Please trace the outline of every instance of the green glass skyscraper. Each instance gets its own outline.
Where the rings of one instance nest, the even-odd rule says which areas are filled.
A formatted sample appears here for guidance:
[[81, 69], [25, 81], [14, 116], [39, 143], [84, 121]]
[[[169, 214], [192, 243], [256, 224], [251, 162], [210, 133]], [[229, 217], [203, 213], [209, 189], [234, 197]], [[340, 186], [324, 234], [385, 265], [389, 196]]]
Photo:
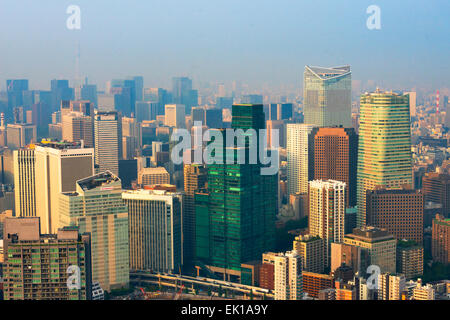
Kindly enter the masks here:
[[[262, 252], [273, 250], [275, 231], [275, 218], [277, 211], [277, 175], [261, 175], [262, 163], [250, 164], [247, 151], [245, 164], [209, 164], [208, 169], [208, 191], [196, 193], [195, 199], [196, 205], [196, 257], [199, 264], [207, 265], [210, 271], [223, 275], [224, 279], [235, 280], [241, 278], [241, 264], [247, 262], [260, 259]], [[245, 130], [250, 129], [258, 130], [265, 127], [263, 105], [242, 104], [232, 106], [232, 128]], [[225, 141], [225, 130], [221, 130]], [[249, 150], [248, 143], [244, 149]]]
[[381, 186], [388, 188], [399, 188], [404, 185], [412, 186], [412, 165], [409, 99], [408, 95], [403, 95], [390, 92], [382, 92], [378, 90], [376, 92], [363, 94], [360, 100], [360, 118], [357, 177], [357, 193], [358, 213], [357, 222], [358, 228], [366, 224], [366, 191]]

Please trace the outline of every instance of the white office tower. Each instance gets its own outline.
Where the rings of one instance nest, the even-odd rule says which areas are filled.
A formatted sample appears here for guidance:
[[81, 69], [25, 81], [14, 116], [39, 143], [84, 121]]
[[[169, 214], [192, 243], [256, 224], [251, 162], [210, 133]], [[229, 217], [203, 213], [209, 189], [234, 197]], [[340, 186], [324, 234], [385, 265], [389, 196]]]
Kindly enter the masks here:
[[119, 114], [116, 112], [96, 112], [94, 119], [95, 159], [95, 164], [98, 165], [98, 172], [111, 171], [113, 174], [118, 175], [118, 169], [119, 151], [121, 152], [121, 147], [118, 146], [122, 144], [121, 133], [120, 135], [121, 120]]
[[15, 217], [36, 217], [36, 189], [35, 166], [36, 161], [35, 156], [35, 150], [33, 149], [23, 148], [25, 149], [14, 150], [13, 153], [14, 181], [15, 209]]
[[167, 104], [169, 105], [165, 105], [165, 125], [170, 127], [181, 128], [185, 128], [185, 105], [179, 104]]
[[344, 236], [345, 200], [346, 183], [333, 180], [314, 180], [309, 182], [309, 235], [321, 237], [324, 241], [324, 258], [325, 266], [329, 266], [331, 261], [331, 243], [343, 243]]
[[275, 300], [301, 300], [303, 296], [302, 261], [301, 256], [295, 251], [289, 251], [285, 253], [278, 253], [274, 258], [274, 276]]
[[36, 216], [40, 217], [41, 233], [46, 234], [53, 233], [57, 233], [58, 229], [62, 227], [59, 220], [59, 197], [61, 192], [71, 192], [76, 190], [76, 181], [92, 175], [94, 170], [94, 149], [90, 148], [82, 148], [78, 145], [71, 143], [49, 142], [35, 147], [36, 211]]
[[315, 126], [307, 124], [287, 124], [287, 170], [288, 190], [288, 194], [304, 193], [308, 193], [308, 183], [313, 177], [312, 167], [313, 169], [313, 160], [312, 155], [315, 150], [310, 150], [309, 145], [310, 134]]

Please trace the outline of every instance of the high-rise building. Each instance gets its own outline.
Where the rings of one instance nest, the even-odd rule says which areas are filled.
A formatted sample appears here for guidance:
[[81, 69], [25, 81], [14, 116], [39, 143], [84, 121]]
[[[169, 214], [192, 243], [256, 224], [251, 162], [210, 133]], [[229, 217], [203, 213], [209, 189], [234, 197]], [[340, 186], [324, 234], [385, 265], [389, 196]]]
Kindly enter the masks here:
[[7, 93], [8, 103], [6, 113], [5, 115], [8, 122], [13, 120], [13, 112], [14, 108], [23, 105], [23, 93], [28, 90], [28, 86], [29, 84], [27, 79], [10, 79], [6, 81]]
[[346, 244], [342, 243], [331, 243], [331, 267], [330, 271], [333, 272], [338, 268], [344, 264], [352, 268], [354, 274], [361, 271], [361, 248], [359, 247]]
[[75, 191], [75, 181], [92, 175], [94, 171], [94, 149], [90, 148], [83, 148], [76, 144], [70, 143], [46, 142], [35, 146], [35, 157], [36, 161], [35, 166], [36, 196], [36, 216], [40, 217], [41, 221], [41, 232], [45, 234], [50, 233], [56, 233], [58, 229], [63, 226], [59, 221], [59, 194], [62, 192], [68, 192]]
[[336, 126], [351, 127], [351, 75], [350, 66], [334, 67], [330, 68], [305, 66], [304, 75], [303, 93], [304, 101], [304, 122], [310, 124], [320, 127]]
[[95, 164], [98, 165], [98, 172], [102, 172], [109, 170], [116, 175], [118, 175], [118, 166], [119, 154], [121, 158], [122, 149], [121, 124], [120, 114], [116, 112], [96, 112], [94, 119], [94, 134], [95, 156]]
[[183, 264], [182, 211], [183, 201], [181, 193], [167, 191], [165, 190], [132, 190], [123, 192], [122, 197], [124, 202], [128, 208], [129, 230], [130, 262], [130, 269], [134, 270], [173, 273], [179, 273]]
[[[243, 148], [246, 152], [246, 163], [215, 163], [208, 165], [208, 192], [195, 193], [196, 209], [196, 258], [209, 267], [212, 271], [223, 274], [224, 278], [241, 278], [241, 263], [257, 260], [262, 253], [273, 248], [275, 232], [275, 218], [277, 211], [277, 187], [278, 175], [261, 175], [261, 163], [251, 164], [248, 160], [248, 144]], [[262, 105], [245, 105], [233, 105], [232, 114], [232, 128], [246, 130], [251, 128], [256, 130], [264, 128], [264, 114]], [[219, 130], [224, 138], [224, 149], [217, 148], [216, 152], [226, 154], [226, 136], [224, 130]], [[231, 148], [234, 157], [236, 161], [236, 148]]]
[[433, 219], [432, 226], [432, 256], [434, 261], [446, 264], [450, 264], [450, 218], [445, 219], [441, 216], [437, 214], [436, 219]]
[[185, 106], [185, 113], [190, 115], [192, 107], [199, 105], [198, 104], [198, 94], [197, 90], [192, 90], [192, 80], [186, 77], [174, 77], [172, 80], [172, 88], [173, 102], [176, 104], [180, 104]]
[[352, 207], [356, 205], [356, 178], [357, 156], [357, 136], [353, 128], [344, 128], [335, 127], [331, 128], [319, 128], [314, 135], [314, 179], [319, 180], [334, 180], [341, 181], [346, 183], [346, 207]]
[[59, 80], [53, 79], [55, 80], [51, 80], [51, 103], [52, 101], [51, 111], [53, 112], [59, 109], [61, 105], [62, 101], [69, 101], [74, 99], [74, 91], [73, 89], [69, 87], [69, 81], [67, 80]]
[[403, 240], [399, 240], [397, 244], [397, 272], [405, 275], [406, 279], [410, 279], [419, 276], [423, 276], [424, 253], [423, 246], [414, 241]]
[[62, 140], [69, 142], [79, 142], [83, 141], [84, 145], [89, 148], [93, 148], [94, 146], [93, 121], [91, 116], [87, 116], [80, 112], [70, 112], [62, 115]]
[[404, 185], [412, 186], [412, 171], [411, 138], [409, 100], [408, 96], [398, 94], [390, 92], [382, 92], [378, 90], [375, 92], [362, 95], [360, 101], [360, 118], [358, 155], [357, 188], [357, 194], [358, 214], [357, 225], [362, 226], [366, 224], [366, 191], [380, 185], [386, 188], [398, 188]]
[[178, 128], [178, 129], [186, 127], [185, 122], [185, 105], [179, 104], [171, 104], [165, 106], [165, 121], [164, 123], [166, 126]]
[[321, 273], [324, 271], [324, 240], [317, 236], [307, 235], [303, 236], [299, 235], [301, 236], [297, 236], [293, 242], [293, 249], [302, 257], [303, 265], [303, 270], [308, 272]]
[[324, 262], [325, 266], [330, 266], [331, 258], [331, 243], [341, 243], [344, 238], [345, 197], [346, 183], [332, 180], [322, 181], [324, 180], [314, 180], [309, 183], [309, 233], [313, 236], [318, 236], [324, 240]]
[[8, 124], [6, 130], [7, 142], [7, 146], [12, 149], [16, 149], [25, 147], [27, 145], [37, 141], [37, 135], [36, 126], [31, 124], [25, 124]]
[[155, 120], [158, 113], [159, 103], [157, 102], [145, 101], [139, 101], [137, 102], [136, 103], [136, 108], [135, 114], [136, 120], [137, 122], [141, 122], [147, 120]]
[[92, 279], [99, 282], [101, 287], [106, 291], [127, 287], [129, 283], [129, 267], [128, 209], [122, 200], [122, 191], [121, 182], [118, 177], [108, 171], [76, 181], [76, 191], [60, 193], [58, 210], [61, 226], [78, 226], [81, 232], [90, 232], [92, 241]]
[[27, 148], [25, 149], [14, 150], [13, 155], [14, 177], [15, 211], [15, 217], [36, 217], [36, 186], [35, 167], [36, 161], [34, 149]]
[[404, 94], [409, 96], [410, 113], [411, 117], [415, 117], [416, 115], [416, 109], [417, 93], [415, 92], [404, 92]]
[[302, 268], [302, 258], [294, 251], [287, 251], [289, 252], [277, 254], [274, 258], [274, 282], [275, 300], [301, 300], [303, 297]]
[[367, 224], [373, 226], [380, 228], [385, 229], [399, 240], [405, 239], [422, 243], [423, 239], [423, 223], [424, 201], [424, 196], [420, 190], [405, 189], [401, 190], [378, 189], [377, 186], [375, 190], [367, 190], [366, 209], [367, 217]]
[[[6, 218], [4, 228], [6, 236], [3, 241], [4, 256], [3, 275], [3, 291], [5, 300], [91, 300], [91, 239], [89, 234], [79, 232], [78, 228], [66, 227], [58, 230], [56, 234], [40, 234], [39, 217], [28, 217], [26, 218]], [[68, 287], [69, 267], [73, 268], [75, 265], [79, 271], [79, 288], [72, 289]]]
[[375, 265], [379, 266], [382, 273], [386, 273], [386, 272], [394, 274], [396, 271], [396, 239], [386, 231], [381, 229], [368, 226], [370, 227], [356, 228], [354, 229], [352, 234], [346, 234], [344, 237], [344, 244], [355, 246], [361, 248], [361, 268], [364, 273], [369, 265]]
[[435, 290], [431, 284], [423, 285], [421, 279], [418, 279], [417, 286], [413, 288], [413, 294], [412, 299], [415, 300], [435, 300]]
[[184, 255], [184, 264], [193, 264], [195, 257], [195, 236], [196, 232], [195, 215], [195, 200], [194, 198], [195, 192], [206, 187], [207, 177], [207, 170], [204, 165], [196, 164], [185, 164], [183, 169], [184, 173], [184, 197], [183, 208], [184, 206], [183, 215]]
[[426, 201], [429, 201], [441, 204], [443, 209], [443, 213], [445, 217], [450, 217], [450, 175], [445, 173], [431, 172], [425, 174], [422, 179], [422, 190]]
[[314, 125], [304, 124], [287, 124], [287, 170], [288, 190], [288, 194], [303, 193], [308, 193], [308, 182], [314, 178], [314, 149], [310, 147], [313, 141], [313, 135], [310, 135], [314, 128]]
[[150, 167], [146, 168], [141, 168], [138, 173], [138, 184], [141, 185], [145, 185], [166, 184], [170, 184], [170, 175], [164, 167]]

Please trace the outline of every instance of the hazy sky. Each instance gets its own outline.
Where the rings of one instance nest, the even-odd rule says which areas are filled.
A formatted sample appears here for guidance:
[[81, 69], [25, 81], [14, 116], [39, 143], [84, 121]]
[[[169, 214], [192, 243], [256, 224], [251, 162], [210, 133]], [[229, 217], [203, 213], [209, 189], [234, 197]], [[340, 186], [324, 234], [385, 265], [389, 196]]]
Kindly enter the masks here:
[[[195, 83], [200, 81], [227, 82], [238, 80], [256, 87], [263, 84], [301, 86], [304, 64], [329, 66], [351, 64], [354, 79], [365, 81], [371, 79], [386, 86], [407, 88], [417, 86], [436, 88], [450, 87], [450, 1], [446, 0], [370, 0], [159, 0], [0, 0], [0, 88], [4, 89], [6, 78], [29, 78], [31, 89], [48, 88], [50, 79], [56, 78], [73, 80], [75, 75], [75, 61], [77, 42], [81, 46], [80, 72], [102, 87], [108, 79], [136, 75], [144, 76], [146, 86], [169, 86], [171, 77], [182, 75], [193, 77]], [[366, 23], [368, 16], [366, 8], [373, 3], [381, 8], [381, 30], [367, 30]], [[67, 7], [73, 4], [81, 7], [81, 30], [66, 29]]]

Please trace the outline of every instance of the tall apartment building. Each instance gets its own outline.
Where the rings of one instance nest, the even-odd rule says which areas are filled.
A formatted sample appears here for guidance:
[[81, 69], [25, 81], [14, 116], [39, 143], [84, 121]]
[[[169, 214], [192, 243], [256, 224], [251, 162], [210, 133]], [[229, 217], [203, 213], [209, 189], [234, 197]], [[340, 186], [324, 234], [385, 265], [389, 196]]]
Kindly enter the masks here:
[[366, 191], [379, 186], [386, 188], [400, 188], [403, 184], [412, 187], [412, 171], [411, 138], [409, 103], [409, 96], [388, 92], [382, 92], [378, 90], [376, 92], [363, 94], [360, 100], [360, 120], [358, 146], [357, 193], [358, 217], [356, 226], [360, 227], [366, 224]]
[[181, 193], [162, 190], [142, 190], [123, 191], [122, 196], [123, 202], [128, 208], [129, 230], [130, 262], [130, 269], [134, 270], [170, 273], [179, 273], [183, 263], [183, 243], [182, 230], [183, 220], [182, 216], [183, 208], [183, 198]]
[[141, 185], [145, 185], [166, 184], [170, 184], [170, 175], [164, 167], [149, 167], [145, 168], [141, 168], [138, 173], [138, 184]]
[[94, 128], [93, 120], [92, 116], [87, 116], [80, 112], [70, 112], [62, 115], [62, 140], [69, 142], [79, 142], [83, 141], [84, 146], [90, 148], [94, 147]]
[[95, 164], [98, 165], [98, 172], [110, 171], [116, 175], [118, 175], [118, 161], [122, 154], [121, 117], [118, 112], [112, 111], [114, 112], [96, 112], [94, 119], [94, 133], [95, 155]]
[[61, 193], [59, 199], [60, 224], [67, 226], [78, 226], [81, 232], [91, 232], [92, 244], [92, 279], [99, 282], [102, 288], [107, 291], [118, 288], [128, 287], [129, 281], [129, 254], [128, 223], [128, 210], [122, 199], [122, 191], [121, 182], [118, 177], [108, 171], [76, 181], [76, 191]]
[[361, 266], [364, 272], [369, 265], [375, 265], [379, 266], [382, 273], [390, 273], [394, 274], [396, 271], [396, 239], [389, 233], [385, 230], [368, 226], [369, 227], [355, 228], [352, 234], [345, 234], [343, 243], [361, 248], [362, 261]]
[[184, 201], [183, 205], [184, 209], [183, 215], [184, 255], [184, 263], [189, 264], [193, 263], [195, 259], [195, 239], [196, 235], [195, 206], [195, 200], [194, 198], [195, 192], [206, 187], [207, 177], [207, 170], [205, 166], [197, 164], [185, 164], [183, 168], [184, 176]]
[[430, 172], [425, 174], [422, 179], [422, 191], [425, 196], [425, 200], [441, 204], [443, 209], [443, 213], [445, 217], [450, 217], [450, 175], [445, 173]]
[[366, 217], [368, 225], [374, 226], [380, 228], [385, 229], [393, 235], [399, 240], [405, 239], [422, 243], [423, 239], [424, 194], [419, 190], [408, 189], [398, 190], [393, 190], [379, 189], [376, 186], [376, 190], [367, 190], [366, 209]]
[[294, 251], [287, 251], [289, 252], [277, 254], [274, 258], [274, 282], [275, 300], [301, 300], [303, 297], [302, 268], [302, 258]]
[[35, 167], [36, 161], [34, 149], [26, 148], [26, 149], [13, 150], [14, 183], [15, 209], [15, 216], [20, 217], [36, 217], [36, 186]]
[[59, 193], [64, 192], [75, 191], [75, 181], [92, 175], [94, 171], [94, 149], [90, 148], [82, 148], [78, 145], [73, 143], [45, 142], [35, 147], [35, 157], [36, 161], [35, 166], [36, 192], [36, 216], [41, 217], [41, 232], [46, 234], [49, 233], [56, 233], [58, 229], [63, 226], [59, 221]]
[[432, 226], [432, 256], [434, 261], [439, 262], [446, 264], [450, 264], [450, 219], [445, 219], [441, 216], [436, 216], [436, 219], [433, 219]]
[[165, 119], [164, 124], [169, 127], [174, 127], [180, 129], [180, 128], [184, 128], [186, 127], [185, 122], [185, 105], [181, 104], [167, 104], [169, 105], [165, 105]]
[[356, 205], [356, 179], [357, 157], [358, 138], [353, 128], [345, 128], [334, 127], [330, 128], [319, 128], [314, 135], [314, 180], [334, 180], [346, 183], [346, 207], [352, 207]]
[[325, 266], [329, 266], [331, 261], [331, 243], [341, 243], [344, 238], [345, 196], [346, 183], [332, 180], [323, 181], [321, 180], [314, 180], [309, 183], [309, 233], [313, 236], [318, 236], [324, 240], [324, 260]]
[[378, 296], [378, 300], [401, 300], [402, 293], [405, 289], [405, 281], [406, 283], [405, 275], [401, 274], [382, 273], [378, 275], [378, 290], [377, 288]]
[[293, 242], [293, 249], [302, 257], [303, 265], [303, 270], [308, 272], [321, 273], [324, 271], [324, 240], [317, 236], [305, 235], [304, 236], [300, 235], [301, 236], [297, 236]]
[[125, 159], [132, 159], [138, 155], [138, 150], [141, 146], [142, 139], [141, 130], [139, 124], [135, 118], [122, 117], [122, 149], [123, 153], [122, 158]]
[[[90, 235], [85, 233], [80, 234], [77, 228], [66, 227], [58, 230], [56, 234], [40, 234], [39, 217], [28, 217], [24, 218], [6, 218], [4, 227], [5, 235], [3, 244], [4, 254], [3, 277], [4, 300], [91, 300], [91, 265], [90, 256], [91, 244]], [[77, 266], [79, 270], [80, 288], [69, 289], [67, 282], [70, 275], [68, 271], [69, 266]]]
[[351, 75], [350, 66], [334, 67], [327, 68], [323, 67], [305, 66], [304, 75], [304, 83], [303, 90], [305, 123], [313, 124], [319, 127], [324, 127], [338, 125], [345, 127], [351, 127]]
[[288, 190], [288, 194], [304, 193], [308, 193], [308, 181], [313, 180], [314, 174], [313, 172], [314, 168], [314, 150], [310, 147], [313, 143], [313, 137], [311, 133], [315, 127], [309, 124], [287, 124], [287, 170]]
[[399, 240], [397, 244], [397, 272], [405, 275], [406, 279], [410, 279], [419, 276], [423, 276], [424, 253], [423, 245], [420, 245], [414, 241]]

